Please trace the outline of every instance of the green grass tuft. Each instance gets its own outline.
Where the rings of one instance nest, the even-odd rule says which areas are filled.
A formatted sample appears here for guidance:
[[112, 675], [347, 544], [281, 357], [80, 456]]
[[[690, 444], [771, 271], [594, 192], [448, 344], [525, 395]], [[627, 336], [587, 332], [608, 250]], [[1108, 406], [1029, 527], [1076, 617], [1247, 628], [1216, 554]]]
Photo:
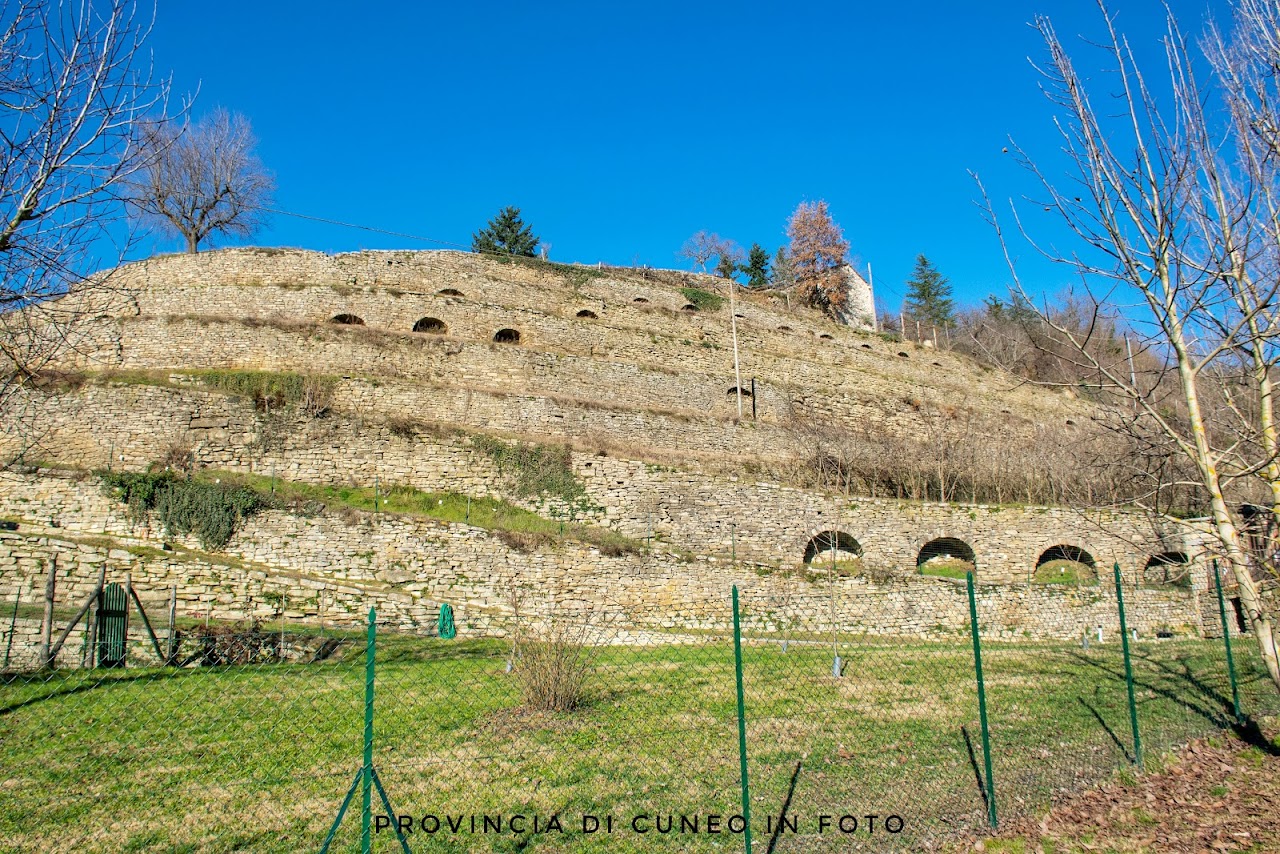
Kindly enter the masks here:
[[716, 311], [726, 302], [725, 298], [710, 291], [698, 288], [687, 287], [681, 289], [681, 292], [690, 303], [699, 311]]

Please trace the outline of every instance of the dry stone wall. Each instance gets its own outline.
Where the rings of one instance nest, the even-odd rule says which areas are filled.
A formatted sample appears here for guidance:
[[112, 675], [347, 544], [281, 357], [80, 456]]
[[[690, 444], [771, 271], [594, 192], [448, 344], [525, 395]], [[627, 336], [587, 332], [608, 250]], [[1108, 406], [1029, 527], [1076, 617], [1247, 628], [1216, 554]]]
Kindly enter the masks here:
[[[316, 369], [429, 379], [537, 394], [548, 384], [587, 400], [640, 409], [694, 409], [727, 419], [734, 410], [725, 392], [732, 386], [732, 352], [726, 307], [706, 315], [671, 310], [683, 298], [677, 291], [606, 276], [573, 289], [560, 274], [495, 263], [458, 253], [364, 253], [370, 257], [282, 251], [242, 250], [155, 260], [123, 268], [115, 283], [133, 296], [116, 314], [133, 318], [100, 353], [101, 363], [141, 367], [257, 365], [294, 370]], [[1061, 395], [1020, 387], [951, 355], [892, 343], [827, 323], [808, 312], [780, 316], [774, 307], [743, 301], [737, 306], [743, 375], [759, 379], [758, 415], [767, 419], [807, 413], [846, 421], [886, 420], [885, 429], [911, 425], [919, 406], [980, 407], [1007, 418], [1007, 430], [1023, 430], [1030, 422], [1060, 424], [1085, 410]], [[438, 317], [451, 333], [426, 348], [410, 330], [422, 317]], [[295, 326], [322, 323], [339, 314], [358, 314], [369, 326], [363, 330], [320, 330]], [[519, 347], [494, 348], [490, 343], [495, 330], [518, 327], [523, 337]], [[199, 316], [206, 325], [198, 329], [165, 319]], [[703, 288], [723, 287], [720, 279], [693, 277]], [[448, 286], [465, 293], [461, 298], [438, 294]], [[575, 316], [585, 308], [598, 314], [596, 321]], [[610, 375], [612, 363], [625, 364], [623, 376]], [[218, 329], [213, 319], [236, 321]]]
[[[25, 521], [0, 558], [0, 587], [34, 579], [39, 562], [66, 551], [72, 585], [102, 561], [158, 590], [177, 583], [186, 608], [229, 618], [255, 614], [280, 597], [299, 603], [290, 619], [355, 619], [373, 601], [405, 630], [428, 631], [440, 601], [449, 600], [476, 631], [500, 631], [507, 598], [498, 581], [517, 578], [546, 597], [545, 608], [601, 605], [664, 615], [655, 629], [722, 627], [728, 584], [741, 583], [756, 620], [775, 619], [778, 608], [799, 608], [808, 624], [829, 623], [829, 597], [794, 572], [813, 537], [835, 529], [855, 539], [873, 576], [839, 579], [837, 620], [871, 633], [931, 635], [961, 630], [967, 613], [955, 583], [914, 574], [922, 545], [941, 536], [961, 540], [974, 549], [992, 634], [1074, 638], [1084, 627], [1113, 619], [1106, 586], [1071, 588], [1025, 584], [1042, 552], [1054, 545], [1080, 547], [1102, 567], [1120, 562], [1144, 631], [1167, 625], [1203, 632], [1203, 571], [1192, 592], [1135, 586], [1150, 553], [1195, 550], [1183, 535], [1123, 514], [1082, 514], [1065, 510], [849, 500], [714, 473], [713, 459], [780, 461], [808, 451], [788, 425], [795, 418], [919, 434], [923, 412], [981, 413], [1006, 442], [1085, 419], [1088, 409], [1068, 396], [1022, 387], [959, 358], [835, 326], [807, 309], [784, 313], [760, 295], [746, 295], [736, 307], [743, 378], [756, 377], [756, 421], [736, 423], [728, 308], [687, 313], [679, 285], [724, 291], [718, 279], [683, 274], [551, 269], [446, 252], [325, 254], [288, 250], [232, 250], [148, 261], [121, 269], [111, 277], [113, 304], [91, 330], [99, 342], [84, 366], [173, 371], [165, 386], [92, 382], [45, 404], [36, 445], [49, 458], [85, 466], [139, 469], [186, 449], [196, 464], [312, 482], [390, 483], [514, 499], [491, 460], [441, 429], [455, 425], [475, 431], [577, 442], [640, 458], [676, 457], [681, 469], [580, 452], [571, 458], [602, 523], [660, 545], [644, 555], [610, 558], [575, 543], [524, 555], [485, 531], [418, 520], [261, 514], [219, 555], [204, 555], [189, 541], [166, 553], [158, 532], [133, 525], [93, 485], [49, 478], [0, 484], [0, 511]], [[258, 413], [248, 401], [195, 387], [186, 371], [203, 368], [297, 371], [338, 376], [331, 415], [314, 419]], [[448, 335], [413, 333], [414, 323], [429, 316], [445, 323]], [[492, 343], [501, 327], [520, 330], [518, 346]], [[364, 326], [329, 324], [339, 314], [358, 315]], [[664, 552], [663, 543], [674, 543], [698, 556]]]
[[[702, 554], [730, 555], [783, 569], [799, 564], [811, 539], [825, 531], [839, 530], [858, 542], [868, 566], [911, 574], [924, 544], [940, 537], [959, 539], [974, 549], [980, 578], [1007, 583], [1029, 580], [1042, 554], [1054, 545], [1084, 549], [1104, 571], [1117, 561], [1126, 575], [1138, 581], [1150, 556], [1166, 552], [1203, 553], [1186, 528], [1138, 514], [1058, 508], [930, 503], [867, 498], [851, 500], [686, 466], [680, 469], [596, 454], [574, 453], [571, 462], [598, 513], [585, 515], [637, 539], [655, 536]], [[198, 466], [265, 474], [308, 483], [403, 484], [421, 489], [503, 498], [538, 511], [541, 502], [513, 494], [491, 459], [471, 446], [465, 437], [442, 438], [431, 434], [406, 435], [381, 421], [333, 417], [317, 419], [262, 415], [242, 398], [188, 388], [90, 385], [46, 412], [50, 457], [87, 468], [114, 467], [140, 469], [171, 454], [173, 448], [189, 450]], [[396, 401], [397, 389], [354, 381], [343, 384], [340, 394], [367, 395], [369, 400]], [[517, 400], [510, 410], [532, 418], [548, 415], [545, 402]], [[427, 411], [442, 421], [457, 412], [438, 404]], [[425, 393], [407, 392], [407, 402], [429, 399]], [[503, 423], [495, 410], [491, 425]], [[398, 411], [422, 411], [408, 404]], [[475, 399], [457, 405], [480, 406]]]
[[[465, 632], [501, 633], [510, 620], [510, 591], [518, 586], [529, 594], [523, 607], [536, 614], [602, 609], [616, 613], [631, 625], [654, 630], [725, 629], [729, 621], [728, 596], [732, 583], [743, 587], [750, 627], [775, 628], [793, 618], [810, 628], [831, 629], [831, 590], [824, 584], [709, 557], [688, 561], [662, 551], [611, 558], [574, 542], [531, 554], [514, 551], [488, 532], [464, 526], [366, 514], [354, 519], [325, 514], [307, 517], [275, 511], [257, 515], [243, 526], [222, 555], [203, 554], [193, 542], [174, 541], [167, 551], [159, 532], [132, 521], [91, 482], [58, 477], [10, 476], [0, 513], [22, 515], [18, 532], [0, 532], [0, 601], [10, 602], [19, 592], [29, 602], [57, 555], [59, 602], [78, 602], [88, 594], [102, 565], [114, 581], [128, 571], [145, 604], [158, 606], [176, 585], [181, 615], [232, 620], [253, 617], [290, 620], [358, 625], [369, 605], [377, 606], [389, 626], [404, 631], [431, 632], [441, 601], [451, 603]], [[861, 577], [835, 580], [836, 622], [842, 630], [870, 634], [948, 637], [963, 632], [968, 611], [962, 585], [947, 579], [912, 577], [877, 584]], [[980, 584], [982, 630], [991, 636], [1072, 639], [1099, 624], [1114, 637], [1117, 623], [1110, 587]], [[1166, 629], [1193, 634], [1202, 633], [1196, 595], [1184, 590], [1136, 588], [1126, 592], [1130, 624], [1146, 635]]]

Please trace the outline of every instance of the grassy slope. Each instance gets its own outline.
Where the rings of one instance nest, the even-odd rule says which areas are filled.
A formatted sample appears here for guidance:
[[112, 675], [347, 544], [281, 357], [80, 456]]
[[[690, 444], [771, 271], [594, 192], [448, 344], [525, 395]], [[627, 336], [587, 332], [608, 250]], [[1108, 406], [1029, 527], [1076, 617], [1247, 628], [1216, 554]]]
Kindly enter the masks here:
[[[0, 685], [0, 736], [5, 758], [0, 776], [0, 850], [95, 850], [288, 851], [316, 848], [359, 764], [363, 663], [358, 640], [338, 659], [322, 664], [173, 671], [134, 670], [16, 678]], [[560, 813], [566, 834], [415, 836], [414, 850], [517, 850], [523, 844], [546, 851], [740, 850], [741, 840], [723, 835], [640, 837], [621, 827], [609, 838], [579, 833], [582, 813], [611, 814], [624, 822], [637, 813], [735, 813], [738, 787], [732, 648], [722, 638], [602, 651], [591, 680], [592, 703], [572, 715], [521, 713], [516, 679], [505, 671], [509, 646], [495, 640], [444, 641], [388, 636], [379, 647], [377, 763], [396, 808], [409, 814]], [[745, 648], [749, 746], [757, 840], [795, 782], [790, 807], [802, 834], [786, 836], [779, 850], [837, 849], [851, 840], [813, 834], [819, 813], [897, 813], [908, 822], [898, 841], [916, 844], [979, 826], [985, 813], [965, 736], [981, 759], [970, 651], [967, 644], [842, 640], [845, 676], [835, 681], [827, 644], [754, 640]], [[1118, 650], [1041, 644], [988, 645], [986, 663], [997, 791], [1004, 816], [1042, 809], [1054, 792], [1102, 779], [1127, 763], [1129, 736]], [[1218, 643], [1188, 641], [1138, 644], [1139, 707], [1147, 750], [1155, 752], [1222, 723], [1225, 691]], [[1252, 656], [1243, 648], [1247, 706], [1275, 705]], [[349, 851], [356, 816], [350, 816], [340, 837]], [[853, 837], [878, 848], [887, 840], [881, 835]], [[392, 850], [386, 837], [374, 848]]]

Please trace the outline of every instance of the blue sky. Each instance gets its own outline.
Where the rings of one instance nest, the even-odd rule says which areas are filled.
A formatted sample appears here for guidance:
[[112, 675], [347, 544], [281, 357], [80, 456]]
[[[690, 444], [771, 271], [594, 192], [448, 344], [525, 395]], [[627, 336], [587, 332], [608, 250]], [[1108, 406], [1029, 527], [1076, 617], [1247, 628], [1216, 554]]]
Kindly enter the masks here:
[[[163, 3], [150, 42], [158, 70], [171, 70], [175, 94], [197, 92], [194, 117], [218, 104], [248, 116], [259, 139], [259, 155], [276, 176], [279, 209], [444, 241], [437, 245], [277, 215], [250, 243], [336, 251], [469, 245], [471, 234], [504, 205], [518, 205], [555, 260], [683, 267], [676, 250], [699, 228], [774, 250], [783, 242], [787, 215], [803, 200], [825, 199], [860, 261], [871, 264], [879, 297], [896, 307], [918, 252], [928, 254], [966, 303], [1006, 289], [1009, 279], [998, 244], [974, 204], [977, 192], [967, 171], [977, 172], [996, 199], [1016, 197], [1034, 188], [1003, 150], [1010, 136], [1052, 165], [1056, 148], [1053, 111], [1028, 60], [1045, 56], [1039, 37], [1027, 24], [1038, 13], [1049, 15], [1062, 36], [1101, 34], [1101, 14], [1086, 0], [993, 0], [980, 4], [911, 0], [883, 3], [567, 2], [535, 3], [247, 2], [224, 0], [218, 4]], [[1116, 0], [1111, 7], [1142, 56], [1159, 63], [1164, 10], [1156, 0]], [[1199, 33], [1208, 12], [1226, 18], [1222, 2], [1170, 0], [1185, 30]], [[1029, 261], [1023, 271], [1031, 287], [1052, 292], [1066, 285], [1065, 270]], [[177, 241], [158, 241], [145, 248], [172, 252]], [[1080, 42], [1080, 65], [1087, 69], [1094, 55]]]

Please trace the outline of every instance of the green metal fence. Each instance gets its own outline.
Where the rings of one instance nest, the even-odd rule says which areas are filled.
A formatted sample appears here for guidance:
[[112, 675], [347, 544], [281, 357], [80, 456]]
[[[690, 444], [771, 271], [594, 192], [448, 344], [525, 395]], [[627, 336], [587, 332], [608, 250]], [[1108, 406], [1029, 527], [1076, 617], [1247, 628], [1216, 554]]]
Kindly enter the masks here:
[[[982, 629], [988, 607], [970, 579], [938, 582], [969, 603], [972, 624], [956, 635], [858, 624], [819, 581], [807, 595], [772, 595], [751, 587], [710, 599], [589, 603], [562, 593], [554, 605], [531, 598], [486, 618], [484, 635], [469, 631], [468, 608], [454, 602], [454, 639], [402, 634], [370, 617], [362, 629], [237, 632], [228, 627], [190, 628], [167, 667], [38, 670], [0, 678], [0, 741], [3, 747], [0, 850], [385, 851], [706, 851], [927, 850], [987, 833], [996, 822], [1038, 813], [1057, 797], [1122, 773], [1142, 773], [1166, 751], [1196, 736], [1280, 709], [1252, 645], [1213, 639], [1135, 639], [1127, 632], [1087, 644], [990, 637]], [[896, 596], [891, 588], [868, 585], [863, 596]]]

